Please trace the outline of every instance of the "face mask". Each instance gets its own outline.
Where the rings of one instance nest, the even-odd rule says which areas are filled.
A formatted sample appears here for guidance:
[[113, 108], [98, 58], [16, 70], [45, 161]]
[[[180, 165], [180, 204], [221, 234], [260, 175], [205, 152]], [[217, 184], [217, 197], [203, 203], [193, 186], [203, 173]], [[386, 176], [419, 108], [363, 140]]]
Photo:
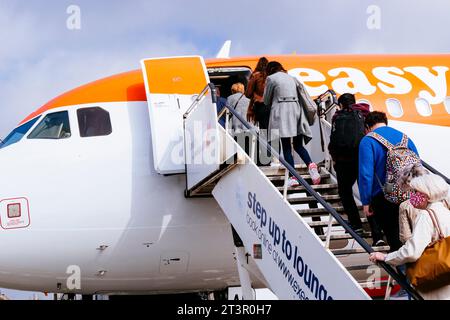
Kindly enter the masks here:
[[410, 195], [410, 202], [415, 208], [420, 209], [426, 209], [426, 208], [428, 204], [428, 200], [429, 200], [427, 195], [417, 191], [413, 191]]

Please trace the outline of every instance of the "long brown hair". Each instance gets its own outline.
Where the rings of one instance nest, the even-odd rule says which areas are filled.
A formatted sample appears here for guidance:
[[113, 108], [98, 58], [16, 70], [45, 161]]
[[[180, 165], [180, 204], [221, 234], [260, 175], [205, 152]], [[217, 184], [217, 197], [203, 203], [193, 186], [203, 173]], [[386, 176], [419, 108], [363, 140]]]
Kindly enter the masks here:
[[281, 71], [283, 72], [287, 72], [282, 65], [282, 64], [277, 61], [272, 61], [268, 63], [267, 68], [267, 75], [269, 75], [269, 76], [273, 74]]
[[261, 57], [258, 61], [258, 62], [254, 71], [256, 72], [260, 72], [265, 74], [267, 70], [267, 66], [269, 62], [267, 58], [265, 57]]

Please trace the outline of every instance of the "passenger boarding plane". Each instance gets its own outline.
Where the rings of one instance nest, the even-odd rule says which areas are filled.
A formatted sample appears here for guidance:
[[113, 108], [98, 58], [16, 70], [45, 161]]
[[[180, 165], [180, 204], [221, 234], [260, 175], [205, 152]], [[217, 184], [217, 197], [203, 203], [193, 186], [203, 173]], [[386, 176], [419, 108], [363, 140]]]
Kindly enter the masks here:
[[[58, 96], [25, 118], [5, 139], [0, 152], [2, 173], [0, 192], [0, 287], [32, 291], [87, 294], [166, 294], [222, 291], [235, 286], [258, 288], [269, 287], [281, 299], [365, 299], [374, 294], [363, 284], [370, 275], [363, 270], [355, 276], [356, 267], [348, 268], [350, 253], [361, 253], [358, 264], [369, 264], [366, 252], [334, 222], [328, 226], [330, 214], [315, 216], [324, 210], [316, 203], [303, 210], [293, 206], [295, 201], [283, 195], [283, 184], [277, 186], [274, 181], [285, 176], [277, 167], [258, 168], [248, 157], [244, 167], [239, 159], [234, 167], [213, 171], [214, 189], [195, 194], [192, 187], [207, 183], [203, 176], [190, 184], [187, 164], [171, 160], [176, 143], [182, 141], [191, 114], [206, 123], [207, 111], [215, 121], [207, 124], [222, 136], [228, 135], [218, 124], [214, 99], [201, 91], [210, 83], [220, 87], [224, 97], [230, 94], [231, 85], [236, 82], [246, 83], [259, 57], [222, 58], [208, 59], [192, 56], [141, 60], [142, 68], [95, 81]], [[414, 138], [424, 160], [445, 173], [450, 173], [449, 154], [450, 113], [449, 78], [450, 55], [285, 55], [267, 57], [281, 62], [291, 75], [301, 80], [313, 97], [331, 89], [338, 93], [351, 92], [361, 101], [369, 103], [372, 109], [387, 112], [393, 125]], [[325, 183], [314, 188], [328, 202], [339, 209], [333, 170], [323, 165], [322, 172]], [[314, 138], [309, 147], [315, 160], [325, 163], [316, 120]], [[242, 208], [247, 230], [237, 222], [237, 208]], [[74, 269], [80, 273], [79, 286], [70, 281]], [[305, 193], [303, 206], [315, 201]], [[237, 249], [239, 240], [244, 242], [244, 254]], [[292, 213], [309, 212], [309, 218]], [[333, 229], [331, 236], [323, 232]]]

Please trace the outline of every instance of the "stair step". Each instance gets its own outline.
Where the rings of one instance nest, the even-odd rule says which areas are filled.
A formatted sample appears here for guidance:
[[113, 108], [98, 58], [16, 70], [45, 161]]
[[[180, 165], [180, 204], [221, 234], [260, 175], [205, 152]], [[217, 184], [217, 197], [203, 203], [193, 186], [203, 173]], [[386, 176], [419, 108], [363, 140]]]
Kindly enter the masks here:
[[[329, 215], [329, 212], [325, 209], [327, 208], [309, 208], [307, 209], [298, 209], [297, 212], [301, 215], [308, 216], [314, 214], [324, 214]], [[339, 206], [337, 207], [332, 207], [339, 213], [345, 212], [343, 206]]]
[[[348, 255], [353, 254], [368, 253], [362, 248], [354, 248], [350, 249], [331, 249], [331, 252], [335, 255]], [[379, 247], [372, 247], [375, 252], [387, 252], [391, 249], [390, 248], [389, 246], [381, 246]]]
[[[336, 190], [338, 189], [338, 185], [333, 183], [334, 184], [327, 184], [311, 185], [312, 189], [317, 190]], [[300, 186], [294, 187], [288, 187], [287, 189], [288, 194], [297, 193], [300, 191], [305, 191], [305, 187], [301, 185]], [[277, 187], [277, 189], [281, 192], [283, 192], [284, 188], [282, 185], [281, 187]]]
[[[284, 176], [286, 168], [281, 164], [280, 166], [264, 166], [258, 168], [267, 176]], [[308, 174], [308, 170], [306, 166], [304, 165], [296, 165], [295, 168], [299, 174]]]
[[[311, 226], [309, 227], [327, 227], [329, 222], [327, 221], [315, 221], [311, 222], [309, 222], [307, 223]], [[332, 226], [340, 226], [340, 225], [334, 218], [332, 221]], [[364, 223], [368, 223], [368, 222], [367, 218], [361, 218], [361, 221], [364, 225]]]
[[359, 265], [345, 266], [345, 267], [348, 271], [352, 271], [367, 270], [369, 267], [374, 268], [372, 267], [377, 267], [381, 269], [380, 267], [375, 264], [367, 264], [363, 265]]
[[[314, 214], [320, 213], [329, 214], [329, 213], [326, 208], [311, 208], [307, 209], [300, 209], [296, 211], [301, 215], [305, 215]], [[344, 207], [342, 206], [333, 207], [338, 213], [340, 213], [344, 212]], [[362, 206], [359, 206], [358, 209], [361, 210], [362, 210]]]
[[[310, 196], [305, 196], [307, 197], [295, 198], [287, 198], [288, 202], [295, 205], [296, 204], [302, 204], [313, 203], [317, 203], [317, 201], [314, 197]], [[323, 195], [322, 197], [325, 201], [329, 202], [340, 201], [340, 196], [338, 195]]]
[[[284, 173], [283, 175], [272, 176], [268, 176], [268, 177], [271, 182], [279, 184], [280, 183], [284, 183], [285, 177]], [[320, 173], [321, 179], [325, 179], [330, 178], [330, 174], [328, 173]], [[311, 180], [311, 176], [308, 174], [300, 174], [301, 177], [306, 180]]]
[[[333, 234], [330, 236], [330, 240], [344, 240], [353, 239], [353, 237], [349, 234], [341, 234], [337, 235]], [[371, 238], [371, 234], [370, 232], [366, 232], [361, 236], [359, 237], [363, 238]], [[323, 241], [327, 240], [326, 239], [326, 235], [319, 235], [319, 238]]]

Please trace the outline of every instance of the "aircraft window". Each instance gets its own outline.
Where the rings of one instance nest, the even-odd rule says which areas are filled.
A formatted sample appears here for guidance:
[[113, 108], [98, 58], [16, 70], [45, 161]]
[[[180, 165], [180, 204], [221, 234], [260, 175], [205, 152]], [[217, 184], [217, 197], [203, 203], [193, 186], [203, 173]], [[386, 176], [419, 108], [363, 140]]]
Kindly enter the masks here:
[[427, 117], [432, 115], [432, 109], [430, 104], [426, 99], [422, 98], [417, 98], [415, 101], [416, 109], [421, 116]]
[[109, 112], [99, 107], [91, 107], [89, 108], [78, 109], [77, 112], [80, 134], [81, 138], [82, 137], [105, 136], [111, 134], [112, 130], [111, 122]]
[[22, 138], [30, 129], [37, 121], [40, 117], [40, 116], [37, 117], [23, 124], [12, 131], [4, 140], [1, 146], [0, 147], [3, 148], [12, 144], [19, 142]]
[[403, 109], [401, 104], [399, 100], [390, 98], [392, 99], [387, 99], [386, 102], [387, 109], [390, 115], [394, 117], [398, 118], [403, 116]]
[[71, 135], [69, 120], [68, 111], [63, 111], [61, 112], [57, 112], [46, 115], [44, 118], [28, 136], [28, 139], [60, 139], [69, 138]]
[[447, 113], [450, 114], [450, 97], [446, 97], [444, 103]]

